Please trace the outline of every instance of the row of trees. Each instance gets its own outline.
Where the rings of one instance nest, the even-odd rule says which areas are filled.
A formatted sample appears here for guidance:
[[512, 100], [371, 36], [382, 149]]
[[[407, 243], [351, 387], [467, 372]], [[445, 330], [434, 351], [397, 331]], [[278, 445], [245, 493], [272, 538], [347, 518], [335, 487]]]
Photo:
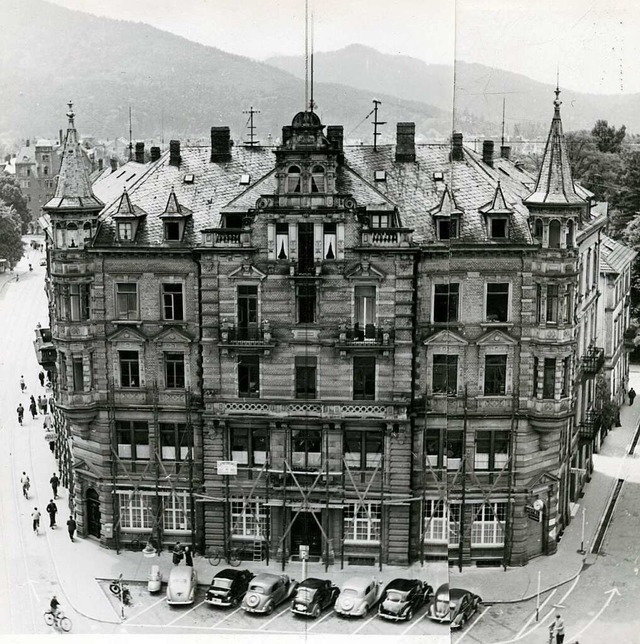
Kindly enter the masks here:
[[0, 177], [0, 258], [7, 260], [11, 270], [23, 255], [23, 249], [22, 234], [27, 231], [27, 226], [30, 220], [30, 215], [25, 198], [15, 178], [6, 175]]

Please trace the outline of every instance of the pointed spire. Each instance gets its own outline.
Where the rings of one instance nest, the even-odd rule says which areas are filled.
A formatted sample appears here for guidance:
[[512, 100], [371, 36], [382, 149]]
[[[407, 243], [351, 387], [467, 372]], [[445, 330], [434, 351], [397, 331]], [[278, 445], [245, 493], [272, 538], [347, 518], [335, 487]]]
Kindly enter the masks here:
[[561, 205], [578, 204], [583, 204], [584, 200], [576, 193], [573, 182], [569, 159], [566, 147], [560, 113], [561, 102], [559, 85], [554, 91], [556, 97], [554, 101], [554, 113], [539, 174], [534, 192], [525, 199], [525, 204], [557, 204]]
[[43, 208], [47, 210], [101, 210], [105, 204], [95, 197], [90, 184], [88, 170], [85, 164], [82, 150], [78, 138], [74, 123], [75, 115], [72, 102], [69, 102], [67, 116], [69, 120], [67, 134], [65, 140], [58, 180], [54, 197]]

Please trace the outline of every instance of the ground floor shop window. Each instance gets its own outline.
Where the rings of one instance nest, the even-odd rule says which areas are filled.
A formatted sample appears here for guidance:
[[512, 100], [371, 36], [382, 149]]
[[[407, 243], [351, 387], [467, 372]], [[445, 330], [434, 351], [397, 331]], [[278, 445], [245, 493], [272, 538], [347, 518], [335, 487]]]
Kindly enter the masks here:
[[191, 530], [191, 506], [189, 497], [187, 492], [179, 492], [177, 493], [162, 497], [163, 509], [163, 529], [165, 533], [172, 532], [187, 532]]
[[500, 546], [504, 545], [504, 532], [506, 519], [507, 503], [486, 503], [484, 504], [472, 504], [473, 522], [472, 520], [471, 543], [472, 546]]
[[380, 538], [381, 505], [377, 503], [353, 503], [347, 505], [344, 512], [344, 534], [345, 540], [349, 540], [379, 542]]
[[259, 537], [267, 534], [267, 528], [269, 517], [269, 509], [259, 502], [231, 501], [231, 517], [232, 521], [231, 528], [232, 535], [237, 536], [244, 536]]
[[155, 495], [153, 493], [126, 491], [118, 491], [120, 526], [121, 530], [151, 530], [153, 526], [153, 500]]
[[448, 533], [447, 518], [447, 503], [443, 500], [425, 500], [424, 525], [424, 541], [446, 541]]

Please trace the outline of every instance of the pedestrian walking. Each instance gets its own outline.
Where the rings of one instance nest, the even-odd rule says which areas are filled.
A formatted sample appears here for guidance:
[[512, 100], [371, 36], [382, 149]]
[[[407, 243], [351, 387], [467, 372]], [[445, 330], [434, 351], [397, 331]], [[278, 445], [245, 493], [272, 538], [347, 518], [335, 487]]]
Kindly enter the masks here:
[[32, 415], [32, 418], [35, 419], [37, 415], [37, 408], [35, 400], [32, 395], [31, 398], [31, 402], [29, 406], [29, 409]]
[[24, 412], [24, 408], [20, 402], [19, 404], [16, 411], [17, 411], [17, 416], [19, 424], [22, 425], [23, 423]]
[[49, 414], [45, 413], [43, 420], [43, 428], [45, 431], [49, 431], [51, 427], [51, 418]]
[[56, 521], [57, 507], [52, 498], [46, 508], [47, 513], [49, 514], [50, 522], [50, 528], [53, 529], [56, 525]]
[[23, 374], [20, 377], [20, 385], [22, 393], [24, 393], [26, 390], [26, 385]]
[[186, 567], [187, 566], [193, 567], [193, 560], [192, 553], [189, 547], [190, 546], [186, 546], [184, 550]]
[[42, 387], [44, 387], [45, 381], [45, 374], [43, 370], [40, 370], [38, 376]]
[[43, 397], [42, 398], [41, 409], [41, 413], [46, 414], [47, 414], [48, 410], [48, 402], [46, 396], [45, 396]]
[[49, 443], [49, 448], [51, 452], [51, 453], [55, 455], [55, 440], [50, 440]]
[[633, 405], [634, 400], [636, 396], [636, 393], [632, 386], [629, 390], [628, 394], [629, 398], [629, 404], [630, 406]]
[[[43, 400], [42, 396], [39, 395], [37, 401], [37, 407], [40, 413], [42, 414], [46, 413], [46, 412], [43, 407]], [[44, 404], [46, 404], [46, 400], [45, 398]]]
[[60, 482], [60, 480], [55, 473], [54, 473], [50, 480], [51, 487], [54, 495], [54, 499], [58, 498], [57, 494], [57, 490], [59, 486]]
[[564, 632], [564, 623], [562, 619], [560, 614], [556, 614], [556, 619], [554, 623], [554, 627], [556, 638], [556, 644], [563, 644], [565, 635]]
[[70, 516], [67, 522], [67, 526], [69, 535], [71, 541], [74, 541], [74, 534], [77, 528], [77, 526], [76, 521], [72, 518], [74, 517]]
[[31, 515], [33, 523], [33, 529], [34, 533], [38, 534], [38, 532], [40, 521], [41, 513], [39, 512], [37, 507], [35, 507], [34, 510]]
[[20, 481], [22, 486], [23, 494], [28, 500], [28, 494], [30, 487], [30, 480], [26, 472], [23, 472]]
[[179, 541], [174, 545], [172, 559], [174, 565], [179, 565], [184, 557], [184, 551]]

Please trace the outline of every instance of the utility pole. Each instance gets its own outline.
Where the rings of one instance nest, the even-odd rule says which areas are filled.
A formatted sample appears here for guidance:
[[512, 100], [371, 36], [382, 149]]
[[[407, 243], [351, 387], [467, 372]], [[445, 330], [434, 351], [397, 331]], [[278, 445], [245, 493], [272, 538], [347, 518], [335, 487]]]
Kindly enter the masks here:
[[377, 152], [377, 137], [381, 135], [378, 131], [378, 126], [381, 125], [386, 124], [386, 122], [378, 121], [378, 106], [381, 105], [381, 101], [377, 100], [378, 99], [373, 99], [374, 107], [374, 121], [373, 119], [374, 131], [373, 139], [374, 141], [373, 150]]

